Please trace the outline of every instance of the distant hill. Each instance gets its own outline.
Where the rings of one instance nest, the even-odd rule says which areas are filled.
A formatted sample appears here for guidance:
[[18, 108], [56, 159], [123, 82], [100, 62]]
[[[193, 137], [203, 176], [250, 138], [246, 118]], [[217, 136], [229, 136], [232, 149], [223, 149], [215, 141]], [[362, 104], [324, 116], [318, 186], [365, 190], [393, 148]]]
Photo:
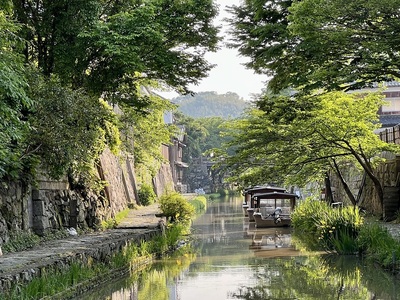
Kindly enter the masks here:
[[184, 114], [193, 118], [210, 117], [215, 117], [213, 116], [221, 117], [225, 119], [230, 118], [238, 118], [249, 105], [249, 103], [245, 101], [235, 93], [229, 92], [225, 94], [219, 94], [216, 92], [199, 92], [193, 96], [189, 95], [173, 98], [171, 101], [179, 106], [178, 110]]

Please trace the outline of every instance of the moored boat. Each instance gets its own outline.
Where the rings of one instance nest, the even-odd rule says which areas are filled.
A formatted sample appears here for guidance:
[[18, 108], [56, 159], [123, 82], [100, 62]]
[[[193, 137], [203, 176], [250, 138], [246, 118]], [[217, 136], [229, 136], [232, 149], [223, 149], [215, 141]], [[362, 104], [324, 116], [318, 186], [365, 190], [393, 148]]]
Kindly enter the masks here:
[[[245, 217], [249, 217], [249, 221], [254, 221], [253, 215], [254, 209], [256, 206], [255, 201], [254, 203], [253, 195], [263, 193], [267, 193], [276, 191], [277, 192], [286, 192], [285, 188], [270, 186], [266, 186], [262, 185], [260, 186], [256, 186], [249, 188], [245, 189], [243, 193], [244, 197], [244, 201], [242, 205]], [[249, 213], [249, 208], [250, 210], [250, 216]]]
[[253, 197], [257, 204], [258, 209], [254, 212], [253, 216], [255, 223], [255, 227], [258, 228], [276, 227], [289, 226], [291, 225], [291, 213], [295, 206], [297, 197], [299, 195], [285, 192], [274, 191], [276, 192], [265, 193], [261, 193], [253, 195]]

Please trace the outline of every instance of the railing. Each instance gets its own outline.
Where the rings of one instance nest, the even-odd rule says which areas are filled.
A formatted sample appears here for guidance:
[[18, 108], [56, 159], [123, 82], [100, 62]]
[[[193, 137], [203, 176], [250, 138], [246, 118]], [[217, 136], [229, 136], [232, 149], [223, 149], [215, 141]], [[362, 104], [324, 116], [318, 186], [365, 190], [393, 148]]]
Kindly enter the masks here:
[[385, 142], [390, 143], [400, 144], [400, 124], [398, 125], [393, 126], [395, 127], [387, 128], [379, 133], [379, 136], [381, 140]]

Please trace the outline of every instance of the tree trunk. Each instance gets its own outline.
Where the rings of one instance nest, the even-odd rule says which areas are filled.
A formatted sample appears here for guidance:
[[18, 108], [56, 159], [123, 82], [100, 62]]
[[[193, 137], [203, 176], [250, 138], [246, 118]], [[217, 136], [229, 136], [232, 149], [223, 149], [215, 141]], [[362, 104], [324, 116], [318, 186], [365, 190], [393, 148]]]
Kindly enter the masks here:
[[340, 171], [339, 167], [334, 159], [332, 159], [334, 165], [334, 169], [342, 184], [346, 193], [346, 194], [351, 202], [354, 206], [357, 206], [357, 202], [349, 187], [342, 174]]
[[325, 191], [326, 197], [325, 201], [329, 204], [332, 204], [333, 200], [333, 193], [332, 193], [330, 177], [328, 172], [326, 172], [325, 177]]

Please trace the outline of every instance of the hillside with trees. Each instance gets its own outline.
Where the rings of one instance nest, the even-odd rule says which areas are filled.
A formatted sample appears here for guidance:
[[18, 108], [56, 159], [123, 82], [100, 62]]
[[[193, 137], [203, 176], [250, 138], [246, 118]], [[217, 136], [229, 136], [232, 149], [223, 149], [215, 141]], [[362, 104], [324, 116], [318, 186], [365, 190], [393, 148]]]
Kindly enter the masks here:
[[193, 118], [214, 117], [220, 117], [224, 119], [231, 118], [238, 118], [249, 105], [245, 100], [235, 93], [231, 92], [223, 94], [219, 94], [216, 92], [209, 91], [207, 92], [200, 92], [194, 95], [187, 95], [174, 98], [172, 102], [178, 105], [178, 110], [184, 114]]

